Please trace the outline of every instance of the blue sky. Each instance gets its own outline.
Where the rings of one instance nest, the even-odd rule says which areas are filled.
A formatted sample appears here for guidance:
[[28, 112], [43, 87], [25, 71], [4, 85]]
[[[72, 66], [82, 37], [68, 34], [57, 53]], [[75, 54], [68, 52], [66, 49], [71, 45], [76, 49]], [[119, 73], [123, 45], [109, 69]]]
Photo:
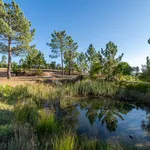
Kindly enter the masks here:
[[[51, 33], [55, 30], [59, 31], [62, 30], [66, 30], [67, 34], [72, 36], [73, 39], [78, 43], [79, 47], [78, 51], [81, 52], [81, 51], [85, 52], [91, 42], [95, 46], [96, 50], [100, 50], [101, 48], [105, 48], [106, 43], [113, 40], [118, 47], [118, 54], [124, 53], [123, 61], [127, 61], [133, 66], [140, 66], [145, 63], [147, 57], [150, 53], [150, 45], [146, 42], [150, 37], [150, 0], [42, 0], [15, 0], [19, 4], [25, 15], [32, 23], [32, 27], [36, 29], [36, 35], [33, 43], [37, 44], [37, 48], [43, 52], [47, 61], [53, 61], [49, 58], [50, 50], [46, 43], [50, 41], [51, 37]], [[5, 2], [9, 2], [12, 0], [2, 0]]]

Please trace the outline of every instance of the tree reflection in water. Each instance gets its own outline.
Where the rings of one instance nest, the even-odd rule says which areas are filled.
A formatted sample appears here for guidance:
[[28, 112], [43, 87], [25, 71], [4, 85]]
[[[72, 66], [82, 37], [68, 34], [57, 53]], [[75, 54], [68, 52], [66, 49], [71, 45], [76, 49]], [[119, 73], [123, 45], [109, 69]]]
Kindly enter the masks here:
[[147, 114], [146, 118], [141, 121], [141, 125], [142, 129], [148, 131], [146, 132], [150, 132], [150, 116], [148, 115]]
[[[129, 104], [129, 103], [117, 101], [118, 100], [109, 99], [105, 99], [93, 100], [88, 99], [90, 100], [82, 100], [78, 101], [79, 106], [82, 111], [86, 111], [86, 116], [88, 119], [91, 125], [97, 120], [98, 120], [101, 122], [102, 126], [105, 124], [107, 128], [110, 132], [112, 132], [116, 131], [118, 122], [118, 119], [124, 120], [123, 115], [125, 115], [131, 111], [134, 107], [134, 106]], [[71, 117], [75, 124], [77, 124], [77, 119], [79, 114], [75, 108], [76, 107], [71, 107], [69, 113], [67, 114], [72, 114], [72, 117]]]

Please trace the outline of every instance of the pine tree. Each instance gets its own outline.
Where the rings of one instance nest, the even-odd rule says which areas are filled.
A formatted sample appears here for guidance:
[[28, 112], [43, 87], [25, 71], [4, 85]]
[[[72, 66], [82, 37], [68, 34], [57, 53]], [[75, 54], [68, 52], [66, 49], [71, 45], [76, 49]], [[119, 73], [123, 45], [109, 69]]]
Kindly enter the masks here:
[[31, 25], [31, 24], [24, 15], [23, 13], [17, 4], [13, 1], [10, 3], [4, 3], [2, 2], [4, 1], [0, 0], [0, 52], [4, 53], [8, 53], [8, 63], [7, 76], [9, 80], [11, 77], [11, 71], [12, 55], [18, 55], [21, 53], [27, 51], [25, 50], [30, 50], [30, 46], [29, 45], [33, 38], [35, 32], [34, 28], [33, 30], [30, 29]]
[[89, 69], [91, 69], [91, 67], [95, 60], [97, 53], [96, 55], [96, 51], [93, 45], [91, 44], [90, 44], [87, 50], [86, 55]]
[[101, 52], [103, 56], [103, 72], [106, 76], [107, 79], [111, 79], [116, 74], [116, 70], [119, 63], [120, 62], [121, 62], [123, 56], [123, 52], [119, 57], [116, 58], [116, 57], [118, 50], [117, 45], [116, 45], [112, 42], [108, 42], [110, 43], [106, 44], [106, 48], [104, 49], [105, 50], [101, 49]]
[[24, 62], [24, 64], [25, 68], [26, 68], [30, 69], [35, 68], [39, 69], [45, 66], [46, 62], [44, 58], [44, 54], [40, 51], [34, 48], [33, 48], [31, 52], [30, 50], [30, 52], [27, 56]]
[[87, 71], [88, 66], [86, 62], [86, 55], [82, 52], [80, 53], [79, 54], [77, 60], [77, 62], [79, 69], [81, 72], [82, 73], [86, 71]]
[[68, 69], [69, 73], [70, 76], [71, 74], [71, 70], [73, 69], [75, 62], [75, 57], [76, 59], [78, 54], [77, 51], [78, 46], [77, 43], [75, 43], [71, 36], [68, 36], [67, 39], [66, 47], [67, 45], [66, 49], [67, 48], [64, 54], [65, 63]]
[[51, 53], [53, 53], [49, 56], [52, 58], [56, 58], [60, 56], [61, 58], [62, 71], [62, 75], [64, 75], [64, 53], [66, 50], [66, 46], [67, 36], [65, 32], [66, 31], [63, 31], [57, 32], [55, 30], [53, 34], [51, 34], [52, 38], [51, 42], [46, 44], [51, 48]]

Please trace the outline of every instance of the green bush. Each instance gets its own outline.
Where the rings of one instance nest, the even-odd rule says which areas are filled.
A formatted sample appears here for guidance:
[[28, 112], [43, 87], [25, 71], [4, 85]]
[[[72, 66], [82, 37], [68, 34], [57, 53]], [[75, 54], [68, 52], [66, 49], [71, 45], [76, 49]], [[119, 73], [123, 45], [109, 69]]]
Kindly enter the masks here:
[[41, 69], [37, 69], [39, 70], [36, 70], [35, 75], [42, 76], [43, 75], [43, 71]]
[[1, 99], [5, 99], [4, 100], [8, 99], [13, 90], [13, 87], [7, 85], [5, 86], [0, 86], [0, 95]]

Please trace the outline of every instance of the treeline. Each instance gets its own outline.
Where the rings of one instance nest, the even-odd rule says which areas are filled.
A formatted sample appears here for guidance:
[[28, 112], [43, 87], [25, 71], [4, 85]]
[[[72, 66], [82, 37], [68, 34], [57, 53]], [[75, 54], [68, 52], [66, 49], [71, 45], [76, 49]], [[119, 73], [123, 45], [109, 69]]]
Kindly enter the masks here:
[[[5, 3], [1, 0], [0, 1], [0, 52], [5, 54], [6, 52], [8, 55], [8, 62], [6, 65], [6, 56], [3, 56], [0, 65], [0, 67], [8, 67], [7, 72], [8, 78], [11, 78], [11, 72], [12, 72], [11, 68], [13, 68], [13, 72], [21, 72], [25, 70], [30, 70], [36, 68], [40, 73], [42, 69], [58, 69], [62, 71], [62, 76], [65, 73], [70, 75], [76, 72], [80, 74], [89, 73], [91, 77], [102, 77], [108, 79], [112, 79], [116, 78], [120, 79], [124, 76], [132, 76], [139, 77], [144, 80], [149, 81], [150, 65], [150, 60], [148, 56], [146, 65], [143, 65], [141, 74], [139, 67], [132, 67], [126, 62], [122, 62], [123, 54], [119, 56], [117, 55], [118, 49], [116, 44], [112, 42], [107, 43], [105, 48], [103, 48], [98, 52], [91, 43], [85, 53], [84, 52], [78, 53], [78, 44], [74, 41], [72, 37], [68, 35], [65, 31], [55, 31], [51, 35], [51, 40], [46, 43], [50, 50], [50, 55], [49, 55], [51, 59], [60, 57], [61, 64], [56, 64], [55, 60], [50, 63], [46, 62], [45, 58], [43, 53], [37, 49], [35, 45], [29, 45], [32, 41], [35, 34], [35, 29], [31, 29], [31, 22], [26, 18], [21, 10], [17, 4], [13, 1], [10, 3]], [[24, 55], [25, 57], [20, 59], [19, 63], [12, 62], [12, 56], [19, 56]]]

